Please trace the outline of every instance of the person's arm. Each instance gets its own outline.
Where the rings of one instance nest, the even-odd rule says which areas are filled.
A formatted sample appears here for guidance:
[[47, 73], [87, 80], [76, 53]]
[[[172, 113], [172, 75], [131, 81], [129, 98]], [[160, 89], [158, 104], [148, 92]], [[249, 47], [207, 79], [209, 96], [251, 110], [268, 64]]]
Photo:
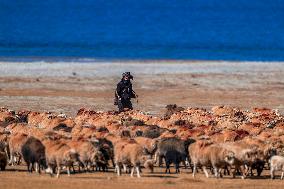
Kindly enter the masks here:
[[119, 82], [117, 85], [117, 87], [115, 92], [116, 94], [118, 99], [122, 98], [120, 96], [121, 86]]

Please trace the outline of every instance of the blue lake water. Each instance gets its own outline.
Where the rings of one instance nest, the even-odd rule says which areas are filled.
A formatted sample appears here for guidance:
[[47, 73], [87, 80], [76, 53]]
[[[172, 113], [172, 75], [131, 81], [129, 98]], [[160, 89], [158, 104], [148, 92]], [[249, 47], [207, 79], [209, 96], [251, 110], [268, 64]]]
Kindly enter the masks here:
[[175, 59], [198, 60], [282, 61], [284, 60], [284, 0], [81, 0], [0, 0], [0, 58], [48, 57], [64, 58], [68, 57], [78, 58], [82, 57], [104, 59]]

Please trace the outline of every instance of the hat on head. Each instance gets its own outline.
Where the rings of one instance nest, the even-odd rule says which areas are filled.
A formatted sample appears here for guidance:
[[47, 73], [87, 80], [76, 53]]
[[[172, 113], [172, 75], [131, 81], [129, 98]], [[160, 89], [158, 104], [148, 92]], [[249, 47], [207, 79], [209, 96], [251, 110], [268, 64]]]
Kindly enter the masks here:
[[129, 79], [133, 79], [133, 76], [129, 73], [131, 72], [124, 72], [122, 75], [123, 79], [125, 77], [129, 77]]

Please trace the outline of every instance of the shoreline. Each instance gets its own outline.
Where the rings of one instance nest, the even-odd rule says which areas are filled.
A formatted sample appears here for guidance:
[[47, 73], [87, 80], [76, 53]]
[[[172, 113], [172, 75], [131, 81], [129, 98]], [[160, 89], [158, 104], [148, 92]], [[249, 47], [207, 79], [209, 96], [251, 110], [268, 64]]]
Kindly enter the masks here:
[[161, 58], [155, 59], [147, 59], [139, 58], [135, 59], [124, 58], [126, 59], [120, 58], [107, 58], [85, 57], [59, 57], [55, 56], [33, 57], [8, 57], [0, 56], [0, 62], [7, 63], [211, 63], [218, 63], [218, 62], [222, 63], [226, 62], [227, 63], [284, 63], [284, 60], [243, 60], [239, 59], [241, 60], [211, 59], [165, 59]]
[[241, 72], [248, 72], [274, 71], [281, 70], [284, 66], [284, 62], [229, 62], [223, 61], [185, 62], [129, 62], [59, 62], [27, 62], [23, 63], [15, 62], [0, 62], [1, 77], [6, 76], [15, 76], [19, 75], [28, 77], [29, 76], [34, 77], [35, 74], [41, 76], [60, 77], [64, 76], [66, 77], [70, 76], [71, 77], [79, 73], [80, 73], [85, 77], [100, 77], [116, 76], [120, 77], [120, 74], [126, 71], [132, 72], [136, 74], [150, 75], [157, 74], [210, 74], [215, 73], [217, 74]]

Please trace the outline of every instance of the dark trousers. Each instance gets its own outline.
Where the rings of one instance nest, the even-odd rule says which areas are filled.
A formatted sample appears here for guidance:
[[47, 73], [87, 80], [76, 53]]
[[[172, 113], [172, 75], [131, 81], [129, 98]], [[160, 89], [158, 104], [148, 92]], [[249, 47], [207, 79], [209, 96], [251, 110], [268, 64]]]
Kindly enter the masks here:
[[123, 112], [125, 108], [127, 108], [131, 110], [133, 109], [132, 104], [130, 99], [120, 99], [122, 100], [118, 100], [118, 106], [119, 112]]

